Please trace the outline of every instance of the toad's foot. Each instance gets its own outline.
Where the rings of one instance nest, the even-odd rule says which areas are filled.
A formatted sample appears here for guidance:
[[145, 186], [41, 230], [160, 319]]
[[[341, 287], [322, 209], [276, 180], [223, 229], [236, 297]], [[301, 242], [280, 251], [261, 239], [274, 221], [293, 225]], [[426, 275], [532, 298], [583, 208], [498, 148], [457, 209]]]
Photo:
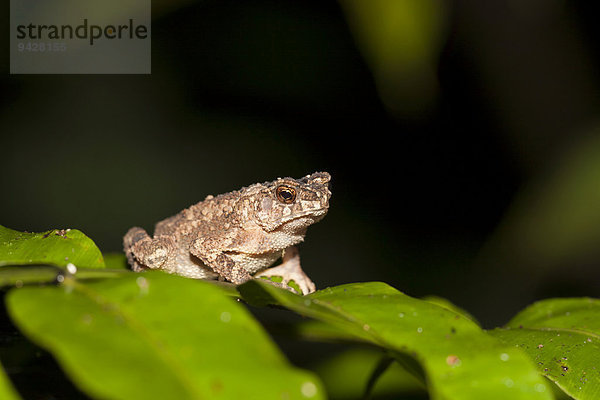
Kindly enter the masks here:
[[302, 294], [308, 294], [313, 292], [317, 289], [315, 285], [309, 277], [305, 274], [300, 265], [300, 259], [298, 251], [296, 247], [293, 246], [285, 250], [283, 257], [283, 261], [280, 265], [263, 271], [257, 274], [256, 277], [268, 277], [279, 276], [283, 278], [281, 283], [287, 286], [289, 282], [293, 280], [298, 286], [302, 292]]

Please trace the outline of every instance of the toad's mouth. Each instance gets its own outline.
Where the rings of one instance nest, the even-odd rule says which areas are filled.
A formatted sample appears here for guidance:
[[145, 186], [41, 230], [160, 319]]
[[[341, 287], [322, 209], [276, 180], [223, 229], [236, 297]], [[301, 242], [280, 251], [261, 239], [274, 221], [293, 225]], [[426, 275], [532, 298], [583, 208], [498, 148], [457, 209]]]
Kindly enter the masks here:
[[327, 208], [324, 209], [307, 211], [281, 218], [276, 225], [277, 225], [274, 230], [279, 231], [300, 231], [304, 230], [309, 226], [319, 221], [324, 218], [327, 213]]
[[292, 221], [296, 219], [305, 218], [316, 219], [320, 219], [325, 216], [328, 210], [328, 207], [317, 209], [313, 209], [305, 210], [300, 212], [296, 212], [287, 216], [280, 217], [280, 223], [286, 223]]

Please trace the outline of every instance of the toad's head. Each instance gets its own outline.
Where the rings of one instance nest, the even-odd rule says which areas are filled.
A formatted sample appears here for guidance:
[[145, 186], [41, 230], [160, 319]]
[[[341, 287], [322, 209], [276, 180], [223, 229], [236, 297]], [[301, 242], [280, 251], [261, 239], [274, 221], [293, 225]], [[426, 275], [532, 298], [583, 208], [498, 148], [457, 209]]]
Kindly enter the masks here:
[[254, 217], [255, 222], [266, 232], [278, 232], [298, 236], [304, 236], [307, 227], [322, 219], [327, 214], [331, 193], [329, 189], [330, 175], [325, 172], [317, 172], [299, 179], [281, 178], [274, 181], [261, 184], [259, 190], [253, 195]]

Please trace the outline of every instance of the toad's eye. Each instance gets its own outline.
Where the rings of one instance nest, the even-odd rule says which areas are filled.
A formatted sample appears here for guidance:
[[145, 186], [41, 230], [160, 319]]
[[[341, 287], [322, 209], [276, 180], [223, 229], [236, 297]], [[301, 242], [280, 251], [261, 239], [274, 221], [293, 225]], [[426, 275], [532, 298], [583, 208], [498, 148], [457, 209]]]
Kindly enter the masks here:
[[289, 204], [293, 203], [296, 197], [296, 192], [294, 188], [287, 186], [279, 186], [276, 190], [276, 195], [279, 201], [283, 203]]

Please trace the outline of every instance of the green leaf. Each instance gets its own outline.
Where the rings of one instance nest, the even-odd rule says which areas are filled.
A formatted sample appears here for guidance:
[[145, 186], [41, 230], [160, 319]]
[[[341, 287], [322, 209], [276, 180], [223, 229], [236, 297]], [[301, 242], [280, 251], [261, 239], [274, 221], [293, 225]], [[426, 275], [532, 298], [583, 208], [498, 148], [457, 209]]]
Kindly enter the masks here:
[[245, 285], [259, 285], [272, 296], [275, 302], [299, 313], [331, 324], [358, 338], [400, 354], [397, 361], [406, 361], [406, 353], [419, 362], [425, 372], [431, 399], [551, 399], [551, 393], [545, 382], [526, 355], [513, 346], [506, 345], [486, 333], [475, 323], [462, 315], [426, 301], [412, 298], [383, 283], [375, 282], [344, 285], [319, 291], [307, 296], [299, 296], [255, 279]]
[[279, 399], [324, 398], [324, 393], [318, 380], [309, 373], [292, 367], [250, 313], [218, 287], [207, 282], [183, 278], [153, 271], [142, 274], [127, 274], [119, 278], [81, 283], [67, 277], [63, 285], [56, 287], [27, 287], [10, 291], [7, 297], [7, 306], [11, 317], [17, 325], [31, 340], [52, 353], [78, 387], [94, 397], [117, 399], [194, 399], [203, 398], [226, 399], [252, 398], [263, 399]]
[[104, 268], [104, 261], [101, 253], [93, 241], [78, 230], [72, 229], [62, 230], [56, 229], [45, 232], [35, 233], [19, 232], [0, 226], [0, 267], [5, 265], [50, 264], [63, 267], [70, 263], [78, 267], [95, 268]]
[[20, 399], [20, 397], [10, 382], [9, 378], [7, 377], [1, 364], [0, 365], [0, 399], [5, 400], [16, 400]]
[[567, 299], [550, 299], [535, 303], [521, 312], [508, 323], [506, 329], [498, 329], [490, 332], [507, 343], [517, 346], [526, 352], [537, 364], [539, 371], [575, 399], [600, 399], [600, 300], [587, 298], [569, 298]]

